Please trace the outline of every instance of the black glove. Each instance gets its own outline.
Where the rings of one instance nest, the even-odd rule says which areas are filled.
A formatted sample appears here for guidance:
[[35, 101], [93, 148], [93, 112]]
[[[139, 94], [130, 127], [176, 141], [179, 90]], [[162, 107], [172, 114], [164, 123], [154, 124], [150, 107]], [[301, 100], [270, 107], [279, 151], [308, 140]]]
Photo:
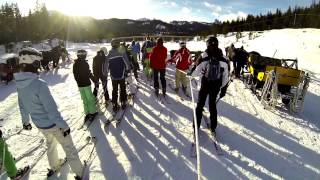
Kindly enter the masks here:
[[63, 136], [65, 137], [69, 135], [70, 133], [70, 128], [69, 128], [65, 130], [61, 130], [63, 131]]
[[226, 95], [227, 87], [229, 86], [224, 86], [222, 89], [221, 87], [220, 98], [222, 98]]
[[2, 138], [2, 131], [0, 129], [0, 138]]
[[31, 124], [29, 123], [27, 124], [23, 124], [23, 129], [26, 130], [31, 130], [32, 128]]

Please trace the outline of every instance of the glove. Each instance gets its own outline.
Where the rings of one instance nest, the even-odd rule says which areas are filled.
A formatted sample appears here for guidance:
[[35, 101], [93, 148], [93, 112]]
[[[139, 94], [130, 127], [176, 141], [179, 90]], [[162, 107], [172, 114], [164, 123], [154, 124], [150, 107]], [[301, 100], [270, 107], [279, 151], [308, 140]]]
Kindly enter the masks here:
[[0, 129], [0, 138], [2, 138], [2, 131]]
[[62, 128], [61, 130], [63, 133], [64, 138], [65, 137], [69, 135], [70, 133], [70, 128], [63, 130]]
[[191, 76], [192, 75], [192, 71], [191, 70], [187, 72], [187, 76]]
[[227, 87], [228, 86], [224, 86], [222, 89], [221, 87], [220, 98], [222, 98], [226, 95]]
[[23, 129], [26, 130], [31, 130], [32, 128], [31, 124], [29, 123], [27, 124], [23, 124]]

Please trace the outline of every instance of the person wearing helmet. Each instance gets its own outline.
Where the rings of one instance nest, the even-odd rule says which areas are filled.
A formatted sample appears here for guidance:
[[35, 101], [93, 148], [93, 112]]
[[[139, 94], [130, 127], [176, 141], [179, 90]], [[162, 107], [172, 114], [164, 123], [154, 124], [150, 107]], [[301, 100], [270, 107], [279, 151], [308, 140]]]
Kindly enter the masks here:
[[106, 57], [106, 60], [103, 66], [103, 68], [102, 72], [105, 77], [110, 72], [112, 83], [113, 90], [112, 91], [112, 95], [113, 111], [116, 112], [119, 110], [118, 97], [118, 91], [120, 85], [120, 98], [121, 106], [124, 110], [125, 106], [126, 108], [127, 100], [126, 84], [125, 81], [126, 73], [130, 70], [129, 63], [127, 57], [127, 55], [120, 52], [119, 50], [120, 44], [119, 40], [115, 39], [114, 38], [111, 42], [112, 49], [111, 49]]
[[178, 91], [181, 86], [183, 91], [186, 96], [190, 96], [190, 95], [187, 89], [188, 85], [188, 80], [186, 74], [189, 69], [189, 66], [192, 64], [190, 51], [186, 48], [186, 42], [182, 41], [178, 44], [180, 44], [180, 49], [177, 51], [175, 53], [172, 58], [172, 61], [176, 63], [175, 86], [176, 84], [175, 90], [178, 94]]
[[196, 111], [196, 117], [198, 128], [200, 127], [202, 117], [203, 109], [205, 105], [206, 99], [209, 94], [209, 102], [210, 122], [211, 120], [210, 126], [211, 132], [214, 137], [216, 134], [217, 121], [217, 117], [216, 100], [220, 91], [220, 98], [224, 97], [226, 93], [227, 86], [229, 79], [229, 71], [227, 61], [225, 57], [223, 57], [222, 50], [218, 48], [219, 43], [217, 38], [213, 36], [209, 36], [206, 41], [207, 49], [203, 52], [201, 56], [197, 61], [197, 66], [195, 70], [192, 75], [201, 77], [201, 86], [199, 91], [197, 104]]
[[163, 96], [167, 95], [166, 94], [166, 83], [165, 76], [166, 64], [167, 52], [167, 48], [163, 46], [163, 40], [161, 37], [157, 39], [157, 45], [153, 48], [151, 53], [150, 56], [150, 64], [153, 71], [154, 83], [154, 87], [156, 96], [160, 95], [159, 94], [159, 82], [158, 77], [160, 73], [160, 77], [161, 83]]
[[77, 51], [77, 58], [74, 63], [73, 68], [73, 74], [79, 88], [80, 93], [84, 108], [85, 117], [84, 122], [91, 121], [94, 119], [97, 114], [96, 99], [93, 94], [91, 88], [91, 82], [92, 80], [95, 84], [98, 83], [98, 82], [93, 75], [90, 70], [89, 65], [86, 60], [87, 53], [85, 50], [81, 49]]
[[[102, 73], [103, 64], [104, 64], [106, 58], [105, 54], [103, 50], [99, 50], [97, 53], [97, 54], [93, 59], [92, 70], [93, 68], [93, 74], [96, 80], [99, 81], [99, 79], [102, 83], [104, 94], [104, 95], [106, 106], [108, 106], [109, 96], [108, 90], [107, 87], [107, 76], [104, 76]], [[99, 83], [95, 83], [95, 87], [93, 93], [94, 96], [97, 97], [99, 87]]]
[[30, 118], [41, 133], [43, 133], [46, 139], [47, 149], [47, 153], [50, 169], [49, 173], [59, 168], [61, 161], [58, 160], [57, 141], [61, 144], [66, 154], [67, 161], [68, 161], [72, 170], [76, 175], [76, 179], [81, 177], [83, 166], [80, 160], [76, 149], [70, 135], [70, 129], [68, 125], [62, 117], [51, 94], [47, 84], [44, 80], [39, 79], [38, 70], [42, 56], [38, 50], [29, 47], [22, 49], [19, 53], [19, 72], [14, 74], [17, 86], [18, 100], [24, 130], [31, 130]]
[[138, 78], [138, 76], [137, 71], [140, 70], [137, 57], [139, 56], [140, 50], [140, 46], [137, 45], [140, 43], [133, 41], [132, 42], [130, 47], [131, 51], [132, 59], [133, 68], [136, 79]]

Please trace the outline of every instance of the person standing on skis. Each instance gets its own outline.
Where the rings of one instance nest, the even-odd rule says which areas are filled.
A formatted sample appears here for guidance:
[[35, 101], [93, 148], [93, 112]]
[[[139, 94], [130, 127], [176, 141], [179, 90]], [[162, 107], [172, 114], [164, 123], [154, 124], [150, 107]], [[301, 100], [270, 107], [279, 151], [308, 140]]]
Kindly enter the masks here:
[[59, 168], [60, 164], [59, 163], [57, 147], [57, 141], [61, 144], [66, 154], [66, 157], [72, 170], [76, 175], [75, 179], [81, 179], [83, 166], [79, 158], [77, 150], [73, 143], [70, 133], [70, 129], [67, 123], [63, 120], [46, 82], [40, 79], [39, 80], [38, 70], [40, 67], [40, 62], [42, 59], [42, 53], [33, 48], [28, 47], [23, 49], [19, 52], [19, 72], [14, 74], [15, 79], [16, 81], [18, 97], [18, 102], [24, 130], [31, 130], [30, 118], [41, 133], [43, 133], [46, 139], [47, 149], [47, 153], [50, 169], [49, 173]]
[[160, 77], [161, 83], [163, 96], [167, 95], [166, 94], [166, 81], [165, 77], [166, 65], [167, 52], [167, 48], [163, 46], [163, 40], [161, 37], [157, 39], [157, 43], [155, 47], [153, 48], [151, 53], [150, 56], [150, 63], [151, 67], [153, 70], [154, 84], [154, 88], [156, 96], [160, 95], [159, 94], [159, 75], [160, 73]]
[[83, 101], [85, 117], [84, 122], [87, 122], [88, 120], [92, 121], [97, 114], [98, 114], [96, 104], [96, 99], [93, 94], [91, 88], [91, 83], [90, 78], [96, 85], [98, 82], [93, 75], [90, 70], [89, 65], [86, 60], [87, 52], [82, 49], [77, 51], [77, 58], [73, 66], [73, 74], [79, 88], [80, 93], [82, 101]]
[[121, 107], [123, 110], [126, 106], [127, 102], [127, 98], [126, 85], [125, 78], [127, 73], [130, 69], [129, 64], [127, 57], [127, 55], [122, 53], [119, 51], [120, 43], [118, 40], [114, 39], [111, 42], [112, 49], [111, 49], [106, 57], [106, 60], [103, 66], [103, 70], [102, 71], [105, 77], [107, 75], [110, 70], [110, 75], [111, 77], [113, 90], [112, 91], [112, 95], [113, 111], [116, 112], [119, 110], [118, 97], [118, 89], [120, 85], [120, 97]]
[[[20, 169], [18, 170], [16, 166], [15, 161], [12, 155], [8, 149], [8, 146], [5, 141], [2, 137], [2, 132], [0, 129], [0, 159], [2, 163], [3, 161], [2, 167], [4, 167], [7, 173], [8, 177], [9, 177], [12, 179], [17, 179], [22, 176], [27, 172], [29, 168], [28, 166], [22, 169]], [[0, 127], [2, 127], [1, 125]]]
[[[104, 64], [106, 57], [104, 52], [102, 49], [98, 51], [96, 56], [93, 58], [93, 62], [92, 66], [93, 70], [93, 74], [96, 80], [99, 81], [99, 79], [102, 83], [104, 93], [104, 97], [106, 105], [108, 107], [109, 95], [107, 87], [107, 76], [104, 76], [102, 73], [103, 64]], [[93, 93], [93, 95], [97, 98], [99, 86], [99, 83], [95, 83], [95, 87]]]
[[201, 76], [201, 85], [200, 90], [198, 96], [198, 100], [196, 110], [196, 117], [198, 128], [200, 127], [201, 121], [203, 114], [203, 109], [205, 105], [207, 96], [209, 95], [209, 101], [210, 123], [210, 129], [213, 136], [215, 136], [216, 132], [217, 122], [217, 115], [216, 100], [220, 91], [220, 98], [224, 97], [228, 86], [227, 86], [229, 79], [229, 72], [227, 60], [223, 57], [222, 50], [218, 48], [218, 39], [213, 36], [209, 36], [206, 42], [207, 48], [205, 51], [197, 61], [196, 64], [197, 66], [195, 70], [192, 74], [192, 76]]
[[177, 51], [175, 53], [172, 58], [172, 61], [176, 63], [175, 86], [176, 84], [175, 89], [176, 93], [178, 93], [180, 87], [180, 83], [183, 91], [186, 96], [190, 96], [190, 95], [187, 89], [189, 81], [188, 82], [187, 73], [188, 69], [189, 71], [189, 66], [192, 64], [190, 51], [186, 48], [186, 42], [182, 41], [178, 44], [180, 44], [180, 49]]

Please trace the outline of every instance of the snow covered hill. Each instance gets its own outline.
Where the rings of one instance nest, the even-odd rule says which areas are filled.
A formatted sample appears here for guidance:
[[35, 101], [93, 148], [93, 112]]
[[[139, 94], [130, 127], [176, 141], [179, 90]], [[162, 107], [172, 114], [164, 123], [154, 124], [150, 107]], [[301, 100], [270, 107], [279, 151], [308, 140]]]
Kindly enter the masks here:
[[[256, 33], [258, 37], [249, 41], [249, 33], [243, 33], [243, 37], [234, 45], [239, 48], [242, 44], [249, 51], [255, 50], [266, 56], [272, 56], [277, 49], [276, 58], [297, 58], [300, 68], [307, 70], [312, 74], [312, 80], [306, 98], [304, 112], [291, 115], [285, 107], [277, 108], [273, 111], [265, 110], [256, 97], [238, 80], [234, 80], [228, 89], [226, 97], [218, 103], [218, 125], [217, 132], [224, 155], [218, 156], [206, 132], [204, 122], [200, 133], [202, 179], [320, 179], [320, 123], [319, 119], [320, 95], [320, 38], [320, 29], [285, 29]], [[120, 128], [116, 128], [114, 123], [110, 126], [109, 133], [105, 133], [104, 124], [110, 113], [99, 116], [88, 131], [78, 130], [82, 122], [82, 103], [78, 89], [72, 73], [72, 64], [66, 64], [57, 70], [46, 73], [41, 73], [41, 78], [46, 80], [63, 116], [71, 127], [73, 140], [77, 148], [82, 145], [86, 136], [91, 135], [97, 137], [97, 148], [94, 154], [95, 158], [90, 168], [90, 179], [115, 179], [119, 180], [126, 179], [144, 180], [177, 179], [177, 180], [196, 179], [196, 159], [189, 156], [190, 146], [192, 139], [192, 102], [185, 100], [181, 101], [169, 87], [168, 89], [169, 103], [162, 104], [156, 101], [153, 93], [153, 89], [140, 72], [139, 76], [142, 80], [134, 105], [126, 114]], [[39, 153], [46, 150], [45, 144], [38, 143], [43, 137], [39, 131], [34, 127], [31, 132], [24, 131], [19, 135], [12, 135], [22, 127], [17, 100], [17, 95], [14, 81], [8, 85], [0, 84], [0, 118], [4, 119], [3, 131], [12, 154], [17, 157], [29, 150], [35, 148], [17, 163], [17, 167], [22, 167], [34, 161]], [[102, 45], [110, 49], [110, 44], [69, 43], [68, 50], [73, 56], [77, 49], [83, 48], [88, 51], [88, 59], [90, 64], [97, 51]], [[47, 157], [43, 156], [30, 173], [29, 179], [45, 179], [48, 166]], [[235, 35], [226, 37], [219, 35], [220, 45], [222, 49], [236, 41]], [[62, 170], [57, 179], [74, 179], [69, 167], [65, 166]], [[174, 65], [167, 65], [167, 84], [174, 84]], [[205, 43], [193, 41], [186, 45], [192, 50], [205, 50]], [[176, 49], [180, 46], [176, 43], [164, 43], [168, 50]], [[89, 155], [89, 147], [80, 152], [80, 156], [83, 161]], [[64, 157], [63, 149], [59, 148], [60, 156]], [[109, 94], [112, 88], [109, 80]], [[197, 98], [197, 92], [194, 88], [194, 94]]]

